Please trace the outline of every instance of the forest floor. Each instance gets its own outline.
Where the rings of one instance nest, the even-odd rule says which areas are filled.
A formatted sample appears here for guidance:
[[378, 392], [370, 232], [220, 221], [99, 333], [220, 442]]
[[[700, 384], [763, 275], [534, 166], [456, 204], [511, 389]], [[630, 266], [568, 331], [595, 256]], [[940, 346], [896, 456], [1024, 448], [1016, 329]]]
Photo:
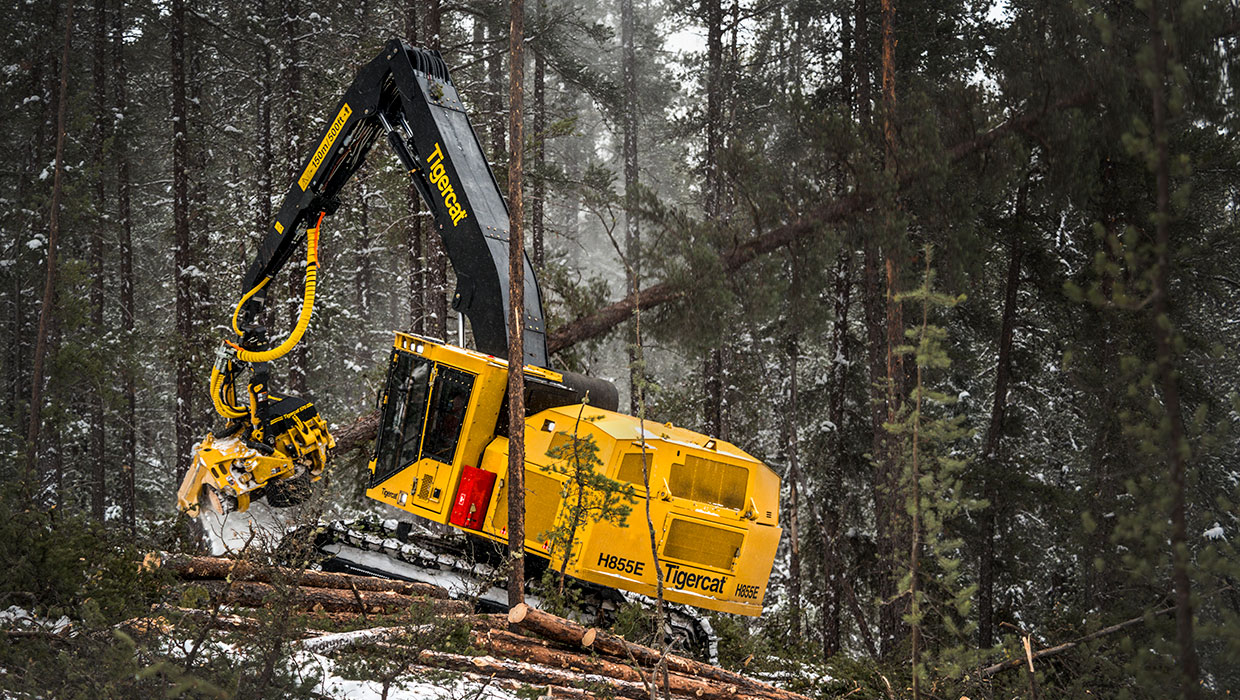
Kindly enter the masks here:
[[118, 627], [134, 637], [167, 634], [186, 625], [196, 628], [188, 655], [224, 655], [239, 653], [238, 644], [259, 649], [285, 649], [282, 668], [319, 697], [432, 698], [604, 697], [649, 698], [656, 687], [660, 696], [711, 699], [806, 700], [803, 696], [719, 667], [630, 642], [622, 638], [525, 605], [516, 606], [507, 614], [480, 614], [438, 586], [346, 574], [291, 569], [220, 557], [150, 554], [142, 566], [167, 572], [181, 587], [176, 597], [198, 601], [197, 607], [166, 602], [145, 615], [122, 622]]

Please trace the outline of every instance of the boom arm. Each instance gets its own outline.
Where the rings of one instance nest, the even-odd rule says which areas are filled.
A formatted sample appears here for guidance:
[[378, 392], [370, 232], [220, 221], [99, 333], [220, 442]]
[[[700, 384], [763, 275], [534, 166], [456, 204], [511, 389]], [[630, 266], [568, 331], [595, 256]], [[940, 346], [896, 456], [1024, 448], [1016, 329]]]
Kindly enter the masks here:
[[[362, 68], [339, 104], [284, 199], [277, 217], [245, 275], [244, 290], [253, 292], [240, 308], [241, 327], [246, 331], [242, 346], [254, 350], [265, 334], [258, 321], [270, 285], [265, 285], [289, 260], [309, 225], [337, 210], [339, 191], [362, 164], [378, 136], [385, 135], [431, 212], [458, 280], [452, 307], [469, 317], [479, 351], [507, 359], [509, 292], [508, 260], [509, 231], [508, 210], [439, 52], [412, 48], [396, 38], [385, 45], [384, 52]], [[530, 261], [525, 257], [524, 365], [548, 366], [541, 294]]]

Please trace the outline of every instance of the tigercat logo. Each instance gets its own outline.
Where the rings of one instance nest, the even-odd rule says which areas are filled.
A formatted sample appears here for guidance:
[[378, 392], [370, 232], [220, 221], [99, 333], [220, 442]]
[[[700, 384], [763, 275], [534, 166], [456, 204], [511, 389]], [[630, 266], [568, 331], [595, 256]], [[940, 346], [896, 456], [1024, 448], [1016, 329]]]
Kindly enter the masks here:
[[682, 590], [695, 589], [705, 592], [722, 593], [727, 578], [722, 576], [717, 577], [685, 571], [675, 564], [667, 564], [668, 571], [666, 580], [673, 588]]
[[432, 153], [428, 159], [430, 182], [437, 187], [443, 199], [444, 204], [452, 220], [454, 228], [467, 216], [467, 212], [458, 200], [457, 195], [452, 186], [443, 164], [444, 156], [440, 144], [436, 142]]
[[342, 107], [298, 181], [300, 188], [305, 191], [342, 130], [351, 113], [351, 109], [346, 102]]

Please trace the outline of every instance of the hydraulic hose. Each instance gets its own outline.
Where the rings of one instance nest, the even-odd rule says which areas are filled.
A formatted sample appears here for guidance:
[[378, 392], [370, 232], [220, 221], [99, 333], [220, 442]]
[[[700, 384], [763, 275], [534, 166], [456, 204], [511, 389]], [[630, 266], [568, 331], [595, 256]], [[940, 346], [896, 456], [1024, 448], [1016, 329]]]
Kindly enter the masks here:
[[[237, 350], [237, 358], [245, 362], [252, 363], [268, 362], [284, 356], [299, 342], [309, 325], [314, 305], [317, 270], [317, 250], [320, 226], [325, 214], [320, 213], [318, 220], [313, 228], [307, 229], [307, 267], [305, 275], [303, 304], [297, 324], [288, 337], [277, 347], [264, 351]], [[247, 296], [251, 295], [264, 284], [260, 282]]]
[[247, 301], [255, 294], [259, 291], [264, 288], [271, 278], [266, 276], [262, 281], [244, 295], [237, 305], [232, 318], [232, 328], [238, 336], [243, 336], [243, 332], [239, 329], [238, 321], [242, 308]]
[[222, 358], [213, 365], [210, 382], [210, 392], [216, 411], [226, 418], [242, 418], [248, 415], [248, 411], [244, 408], [231, 405], [225, 401], [222, 392], [224, 388], [224, 378], [220, 367], [226, 360]]

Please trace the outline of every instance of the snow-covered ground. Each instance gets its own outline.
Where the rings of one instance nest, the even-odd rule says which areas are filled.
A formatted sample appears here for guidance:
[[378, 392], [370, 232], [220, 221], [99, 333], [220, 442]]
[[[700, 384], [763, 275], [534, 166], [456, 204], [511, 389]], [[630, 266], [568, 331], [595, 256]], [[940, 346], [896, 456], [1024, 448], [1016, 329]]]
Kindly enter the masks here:
[[277, 509], [260, 500], [253, 503], [246, 512], [236, 512], [221, 516], [204, 507], [198, 519], [206, 532], [211, 554], [217, 556], [237, 553], [247, 548], [258, 549], [272, 549], [279, 543], [288, 529], [296, 523], [297, 508]]

